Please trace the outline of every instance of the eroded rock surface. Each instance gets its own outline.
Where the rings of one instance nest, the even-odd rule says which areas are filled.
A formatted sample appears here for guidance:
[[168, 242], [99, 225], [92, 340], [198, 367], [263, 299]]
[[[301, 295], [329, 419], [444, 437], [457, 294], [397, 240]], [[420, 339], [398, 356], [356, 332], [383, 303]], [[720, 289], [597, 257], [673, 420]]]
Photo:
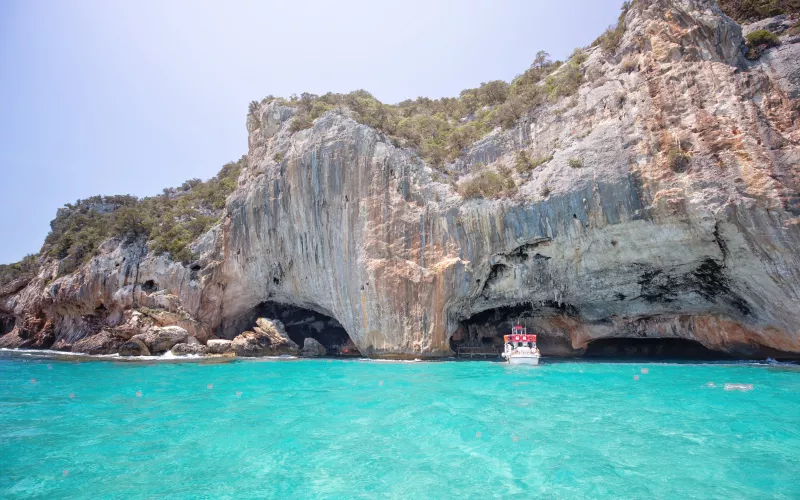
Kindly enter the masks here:
[[[224, 220], [191, 246], [200, 258], [186, 266], [150, 253], [144, 241], [108, 241], [98, 256], [72, 274], [57, 278], [57, 261], [21, 287], [0, 297], [0, 313], [14, 318], [14, 329], [0, 339], [0, 345], [69, 348], [105, 329], [132, 328], [135, 311], [139, 329], [176, 325], [208, 345], [208, 353], [229, 352], [231, 339], [240, 335], [261, 303], [268, 302], [307, 309], [326, 316], [345, 329], [360, 353], [370, 356], [450, 356], [452, 346], [502, 334], [517, 319], [539, 333], [543, 343], [562, 355], [582, 354], [598, 338], [686, 338], [713, 350], [745, 356], [800, 356], [800, 136], [798, 115], [800, 94], [800, 37], [784, 36], [756, 62], [746, 61], [742, 28], [721, 13], [714, 2], [701, 0], [656, 0], [638, 3], [627, 13], [625, 35], [614, 55], [592, 47], [582, 68], [585, 78], [576, 95], [542, 105], [524, 115], [512, 130], [497, 129], [467, 149], [456, 162], [435, 171], [411, 150], [395, 147], [385, 134], [355, 122], [346, 110], [333, 110], [318, 118], [312, 128], [294, 133], [288, 129], [295, 111], [273, 100], [248, 118], [249, 163], [228, 201]], [[500, 199], [463, 199], [454, 185], [471, 177], [478, 162], [493, 170], [511, 166], [518, 150], [553, 158], [527, 174], [514, 173], [515, 193]], [[236, 343], [246, 352], [262, 349], [257, 329]], [[685, 161], [674, 163], [676, 151]]]

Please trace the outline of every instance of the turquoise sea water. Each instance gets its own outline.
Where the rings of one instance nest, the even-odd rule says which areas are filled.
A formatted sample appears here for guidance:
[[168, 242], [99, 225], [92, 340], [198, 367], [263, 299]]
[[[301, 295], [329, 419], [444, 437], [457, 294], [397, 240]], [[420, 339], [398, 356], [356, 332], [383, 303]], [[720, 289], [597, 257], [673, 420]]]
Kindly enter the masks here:
[[[535, 367], [515, 367], [486, 362], [389, 363], [346, 360], [241, 361], [228, 364], [88, 362], [0, 358], [0, 496], [7, 498], [115, 497], [268, 498], [800, 498], [800, 372], [797, 366], [718, 365], [557, 362]], [[749, 383], [754, 389], [746, 392], [725, 391], [724, 383]]]

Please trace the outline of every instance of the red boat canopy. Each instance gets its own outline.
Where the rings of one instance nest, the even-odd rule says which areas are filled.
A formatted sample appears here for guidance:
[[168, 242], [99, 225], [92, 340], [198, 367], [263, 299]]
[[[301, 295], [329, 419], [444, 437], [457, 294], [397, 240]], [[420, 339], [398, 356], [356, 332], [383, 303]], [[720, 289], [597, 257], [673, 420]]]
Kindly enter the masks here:
[[536, 342], [536, 335], [514, 334], [510, 335], [504, 335], [504, 342]]

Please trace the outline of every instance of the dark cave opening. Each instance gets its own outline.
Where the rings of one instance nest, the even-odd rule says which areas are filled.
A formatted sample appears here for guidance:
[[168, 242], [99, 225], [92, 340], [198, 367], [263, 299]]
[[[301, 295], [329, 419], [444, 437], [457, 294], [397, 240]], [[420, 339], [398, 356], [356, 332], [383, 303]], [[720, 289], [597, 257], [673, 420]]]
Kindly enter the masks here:
[[684, 359], [707, 360], [717, 360], [732, 359], [729, 355], [722, 352], [709, 349], [697, 341], [680, 338], [604, 338], [590, 342], [583, 357], [593, 357], [597, 358], [606, 357], [640, 358], [657, 359]]
[[[518, 323], [527, 328], [528, 333], [537, 335], [537, 344], [543, 356], [563, 357], [622, 358], [716, 360], [732, 359], [732, 355], [710, 349], [697, 341], [680, 338], [617, 337], [598, 339], [590, 342], [586, 348], [573, 348], [570, 332], [580, 324], [578, 310], [570, 304], [547, 301], [542, 303], [506, 306], [485, 310], [462, 321], [458, 329], [450, 338], [450, 347], [457, 356], [491, 358], [500, 354], [504, 343], [503, 336], [510, 333], [512, 327]], [[778, 359], [781, 353], [766, 350], [760, 346], [751, 347], [752, 355], [741, 346], [737, 346], [743, 356], [755, 358], [773, 357]]]
[[324, 314], [308, 309], [275, 302], [264, 302], [255, 308], [255, 318], [261, 317], [278, 320], [282, 322], [289, 337], [302, 348], [306, 338], [310, 337], [317, 341], [325, 347], [328, 356], [360, 356], [360, 353], [347, 332], [337, 320]]
[[459, 328], [450, 338], [450, 347], [457, 357], [473, 359], [478, 358], [499, 358], [503, 348], [504, 342], [503, 336], [509, 333], [511, 329], [518, 321], [527, 327], [534, 311], [530, 304], [520, 304], [489, 309], [476, 314], [461, 322]]
[[16, 324], [16, 317], [12, 315], [0, 315], [0, 336], [4, 335], [12, 331]]

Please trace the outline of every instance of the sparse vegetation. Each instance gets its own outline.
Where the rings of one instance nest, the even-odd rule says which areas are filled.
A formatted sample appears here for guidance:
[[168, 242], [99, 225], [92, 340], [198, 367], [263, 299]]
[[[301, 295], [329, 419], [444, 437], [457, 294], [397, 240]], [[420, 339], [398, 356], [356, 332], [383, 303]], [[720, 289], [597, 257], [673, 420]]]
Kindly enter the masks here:
[[679, 173], [685, 172], [688, 168], [691, 157], [689, 153], [682, 151], [679, 147], [675, 146], [668, 150], [667, 155], [667, 162], [669, 166], [674, 172]]
[[281, 163], [283, 159], [283, 154], [279, 152], [273, 156], [273, 160], [277, 163]]
[[546, 78], [545, 85], [548, 96], [552, 99], [574, 95], [577, 91], [583, 79], [583, 74], [581, 69], [581, 65], [587, 58], [586, 54], [580, 49], [576, 49], [569, 60], [556, 72], [550, 75]]
[[516, 186], [508, 171], [495, 172], [487, 169], [483, 169], [472, 178], [459, 184], [459, 192], [465, 198], [497, 198], [507, 191], [515, 188]]
[[762, 29], [760, 30], [756, 30], [745, 36], [748, 48], [749, 49], [746, 55], [747, 59], [754, 60], [758, 59], [767, 48], [779, 45], [780, 41], [776, 35], [767, 30]]
[[627, 73], [630, 73], [637, 70], [638, 64], [636, 60], [629, 56], [626, 56], [622, 61], [620, 67], [621, 70]]
[[621, 7], [621, 12], [618, 18], [617, 24], [611, 26], [599, 37], [592, 43], [592, 46], [600, 45], [601, 48], [605, 54], [610, 55], [614, 54], [625, 32], [625, 16], [633, 4], [629, 1], [624, 1]]
[[540, 156], [532, 158], [526, 153], [523, 151], [518, 151], [515, 163], [516, 170], [521, 174], [531, 172], [536, 168], [552, 160], [553, 156], [552, 154]]
[[248, 110], [248, 114], [253, 115], [257, 113], [259, 107], [259, 103], [258, 102], [254, 100], [249, 103]]
[[515, 168], [519, 174], [526, 173], [532, 171], [534, 167], [530, 157], [525, 151], [519, 150], [516, 155], [515, 162]]
[[10, 264], [4, 264], [0, 265], [0, 292], [8, 284], [16, 280], [23, 278], [28, 278], [33, 277], [38, 270], [38, 256], [34, 254], [31, 254], [26, 256], [18, 262]]
[[572, 168], [581, 168], [583, 167], [583, 163], [581, 159], [576, 157], [570, 157], [568, 160], [568, 165]]
[[719, 0], [719, 5], [723, 12], [735, 20], [740, 23], [751, 22], [782, 14], [800, 14], [800, 3], [796, 0]]
[[800, 35], [800, 21], [796, 21], [786, 32], [787, 36], [793, 36]]
[[178, 188], [166, 188], [161, 195], [140, 199], [129, 195], [113, 196], [97, 196], [66, 205], [58, 210], [56, 217], [51, 223], [51, 229], [41, 251], [46, 255], [61, 260], [60, 274], [70, 272], [97, 253], [101, 243], [112, 236], [128, 240], [143, 237], [147, 239], [151, 250], [158, 254], [169, 253], [173, 260], [187, 262], [194, 259], [187, 245], [209, 229], [219, 219], [227, 196], [234, 190], [239, 172], [245, 161], [244, 157], [237, 162], [226, 164], [214, 178], [204, 182], [197, 179], [191, 179]]
[[497, 126], [511, 128], [523, 114], [546, 101], [574, 95], [583, 80], [581, 65], [587, 56], [577, 49], [568, 62], [562, 66], [560, 62], [551, 60], [546, 52], [540, 50], [529, 68], [509, 83], [498, 80], [483, 83], [477, 88], [463, 90], [457, 98], [407, 100], [395, 105], [383, 104], [366, 91], [360, 90], [345, 94], [329, 93], [321, 96], [305, 93], [282, 102], [296, 108], [297, 112], [290, 125], [290, 131], [295, 132], [311, 127], [314, 120], [331, 110], [348, 108], [355, 120], [386, 133], [395, 145], [417, 149], [422, 157], [435, 166], [440, 166], [457, 158], [468, 147]]
[[291, 123], [289, 127], [289, 131], [293, 133], [301, 131], [309, 128], [313, 126], [313, 122], [307, 114], [298, 114], [293, 118]]
[[551, 189], [548, 184], [544, 184], [541, 189], [540, 193], [542, 197], [547, 198], [551, 193]]

